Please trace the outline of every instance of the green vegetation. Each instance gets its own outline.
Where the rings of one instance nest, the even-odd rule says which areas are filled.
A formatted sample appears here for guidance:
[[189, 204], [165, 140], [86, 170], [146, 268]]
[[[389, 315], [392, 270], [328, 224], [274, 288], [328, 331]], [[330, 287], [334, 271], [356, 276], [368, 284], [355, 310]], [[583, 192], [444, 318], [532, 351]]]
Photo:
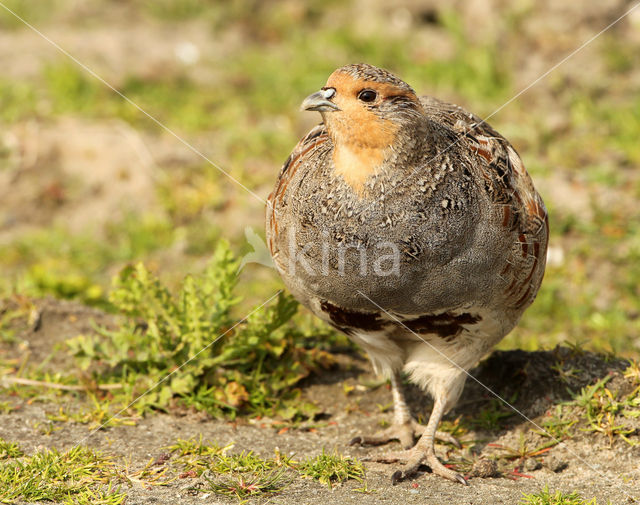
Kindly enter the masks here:
[[0, 438], [0, 460], [19, 457], [23, 455], [22, 451], [16, 443], [12, 442], [4, 441], [6, 440]]
[[520, 503], [523, 505], [598, 505], [596, 499], [588, 500], [588, 501], [582, 498], [575, 492], [568, 493], [557, 491], [552, 494], [546, 486], [544, 489], [537, 493], [529, 494], [523, 493], [524, 497]]
[[315, 409], [313, 405], [303, 401], [294, 386], [313, 371], [331, 362], [330, 356], [316, 345], [321, 338], [317, 335], [313, 338], [292, 326], [290, 322], [297, 309], [297, 303], [289, 296], [278, 294], [273, 303], [258, 307], [247, 317], [236, 321], [230, 311], [240, 300], [234, 293], [239, 263], [232, 255], [227, 244], [221, 241], [210, 264], [200, 276], [187, 276], [178, 294], [174, 296], [156, 277], [141, 264], [125, 268], [116, 281], [108, 300], [123, 317], [121, 325], [117, 329], [98, 328], [98, 336], [79, 336], [67, 342], [81, 368], [85, 370], [93, 366], [96, 383], [118, 383], [124, 385], [121, 392], [115, 391], [125, 405], [137, 399], [134, 405], [140, 413], [152, 408], [167, 409], [176, 396], [187, 405], [206, 410], [214, 416], [235, 416], [239, 414], [270, 415], [293, 421], [313, 416]]
[[519, 462], [520, 464], [529, 458], [537, 459], [549, 451], [549, 449], [558, 443], [554, 440], [535, 447], [528, 444], [524, 434], [521, 434], [519, 444], [517, 448], [514, 448], [500, 444], [488, 444], [490, 446], [498, 449], [500, 453], [497, 455], [496, 459], [514, 460]]
[[640, 384], [630, 393], [622, 395], [617, 391], [612, 391], [605, 386], [608, 381], [609, 377], [605, 377], [595, 385], [585, 388], [574, 398], [573, 403], [579, 408], [585, 409], [587, 425], [583, 430], [599, 432], [607, 436], [612, 445], [616, 436], [620, 437], [632, 446], [638, 443], [630, 440], [625, 436], [635, 432], [634, 428], [625, 427], [623, 419], [640, 417]]
[[0, 401], [0, 414], [7, 414], [12, 411], [14, 410], [14, 408], [9, 402], [5, 401]]
[[31, 456], [25, 457], [17, 445], [0, 440], [0, 503], [15, 503], [19, 501], [50, 501], [62, 503], [117, 505], [124, 503], [126, 495], [117, 488], [112, 484], [120, 479], [113, 460], [99, 452], [87, 448], [77, 447], [63, 453], [54, 450], [45, 450], [37, 452]]
[[[16, 30], [24, 28], [22, 21], [16, 17], [16, 15], [25, 20], [32, 23], [36, 23], [45, 21], [49, 19], [60, 9], [63, 0], [52, 0], [43, 4], [36, 5], [24, 0], [2, 0], [4, 7], [0, 5], [0, 29], [11, 29]], [[10, 12], [11, 10], [15, 15]]]
[[298, 466], [299, 471], [302, 476], [309, 477], [331, 488], [334, 484], [343, 482], [349, 479], [354, 479], [359, 482], [363, 482], [365, 475], [365, 470], [363, 464], [357, 460], [338, 454], [336, 450], [332, 453], [327, 453], [323, 450], [322, 454], [312, 458], [308, 458]]
[[250, 452], [228, 456], [224, 454], [218, 455], [213, 464], [210, 464], [204, 476], [206, 483], [201, 491], [210, 491], [218, 494], [235, 496], [239, 499], [254, 495], [266, 495], [280, 492], [291, 482], [292, 478], [287, 472], [287, 467], [274, 459], [265, 460]]
[[351, 480], [364, 482], [365, 476], [364, 465], [359, 461], [342, 455], [335, 451], [330, 454], [323, 451], [321, 455], [298, 462], [276, 450], [274, 458], [264, 459], [252, 453], [228, 454], [232, 446], [221, 447], [216, 444], [206, 444], [201, 440], [180, 440], [168, 448], [175, 458], [172, 463], [184, 470], [182, 475], [203, 476], [206, 484], [197, 489], [201, 492], [213, 492], [219, 494], [235, 496], [239, 499], [254, 495], [278, 493], [289, 485], [295, 475], [313, 479], [329, 487]]
[[611, 446], [618, 437], [630, 445], [638, 445], [638, 441], [627, 436], [636, 432], [635, 428], [630, 426], [630, 421], [640, 417], [640, 378], [638, 374], [638, 366], [635, 362], [622, 374], [626, 379], [627, 391], [622, 391], [606, 386], [615, 376], [610, 374], [592, 385], [582, 388], [580, 392], [575, 393], [571, 401], [556, 406], [553, 412], [543, 419], [542, 426], [546, 432], [539, 433], [552, 436], [559, 441], [574, 436], [578, 431], [599, 433], [606, 436]]
[[199, 479], [200, 484], [193, 486], [192, 491], [199, 493], [212, 493], [236, 497], [241, 500], [250, 496], [269, 496], [283, 491], [296, 475], [312, 478], [329, 487], [352, 479], [362, 483], [365, 477], [362, 463], [334, 452], [330, 455], [325, 453], [315, 458], [299, 463], [276, 451], [274, 458], [262, 458], [251, 452], [231, 454], [232, 445], [222, 446], [193, 439], [181, 440], [166, 448], [169, 452], [133, 471], [127, 461], [119, 461], [103, 453], [83, 447], [76, 447], [64, 453], [54, 450], [40, 450], [27, 457], [17, 444], [0, 439], [0, 503], [14, 503], [25, 501], [51, 501], [60, 503], [118, 505], [126, 501], [125, 486], [135, 482], [150, 486], [165, 486], [178, 479]]

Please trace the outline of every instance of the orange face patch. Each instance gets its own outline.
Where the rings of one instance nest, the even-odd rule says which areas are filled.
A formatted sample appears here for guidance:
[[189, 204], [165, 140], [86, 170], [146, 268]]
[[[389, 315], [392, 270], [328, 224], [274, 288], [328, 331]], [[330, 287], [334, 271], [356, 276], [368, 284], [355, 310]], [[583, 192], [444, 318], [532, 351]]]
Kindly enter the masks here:
[[377, 149], [358, 148], [352, 149], [344, 146], [336, 147], [333, 154], [333, 158], [336, 174], [341, 176], [352, 188], [356, 192], [360, 194], [364, 191], [364, 185], [368, 178], [375, 174], [381, 166], [386, 156], [385, 150]]
[[371, 89], [377, 92], [379, 101], [392, 96], [405, 95], [417, 101], [415, 95], [388, 83], [381, 83], [356, 79], [346, 73], [334, 72], [327, 82], [327, 87], [335, 88], [336, 94], [332, 101], [339, 107], [339, 111], [324, 113], [324, 120], [335, 147], [333, 157], [335, 173], [341, 176], [357, 193], [362, 193], [366, 180], [377, 172], [387, 156], [389, 148], [394, 144], [400, 126], [390, 120], [382, 118], [369, 109], [368, 105], [358, 100], [358, 93], [364, 89]]

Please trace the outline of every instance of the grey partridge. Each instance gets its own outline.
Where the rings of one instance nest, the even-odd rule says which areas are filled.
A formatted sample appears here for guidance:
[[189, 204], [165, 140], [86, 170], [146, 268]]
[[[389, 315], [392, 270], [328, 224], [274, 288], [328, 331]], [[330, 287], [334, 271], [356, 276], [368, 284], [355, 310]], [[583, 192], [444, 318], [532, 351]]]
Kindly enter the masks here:
[[[418, 97], [409, 85], [385, 70], [366, 64], [352, 64], [335, 70], [322, 89], [303, 100], [302, 109], [320, 112], [323, 121], [300, 141], [282, 167], [274, 189], [268, 199], [266, 228], [269, 250], [286, 285], [296, 298], [317, 316], [341, 331], [367, 351], [376, 371], [391, 380], [395, 414], [393, 425], [377, 436], [356, 437], [355, 443], [376, 444], [398, 439], [406, 450], [392, 453], [380, 460], [405, 462], [404, 470], [393, 473], [394, 482], [414, 474], [421, 464], [429, 465], [434, 474], [466, 484], [466, 479], [439, 461], [434, 450], [434, 438], [453, 439], [436, 430], [443, 416], [458, 402], [468, 371], [512, 329], [536, 295], [544, 273], [548, 235], [547, 211], [518, 155], [509, 142], [484, 121], [460, 107], [428, 96]], [[435, 399], [427, 426], [419, 425], [409, 412], [401, 387], [402, 372]]]

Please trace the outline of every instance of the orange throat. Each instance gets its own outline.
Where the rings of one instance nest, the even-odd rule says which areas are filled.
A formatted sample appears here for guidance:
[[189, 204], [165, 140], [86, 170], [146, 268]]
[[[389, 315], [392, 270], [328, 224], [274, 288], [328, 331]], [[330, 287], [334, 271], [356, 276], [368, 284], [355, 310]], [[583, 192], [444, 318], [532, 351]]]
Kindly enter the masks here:
[[367, 147], [356, 145], [342, 144], [335, 147], [333, 155], [333, 159], [335, 168], [335, 174], [341, 176], [345, 181], [356, 193], [361, 194], [364, 192], [364, 187], [367, 180], [378, 172], [385, 160], [388, 148], [372, 147]]
[[347, 184], [357, 193], [363, 195], [366, 181], [380, 170], [385, 160], [388, 156], [396, 139], [398, 127], [389, 121], [374, 120], [369, 116], [351, 122], [347, 125], [339, 121], [332, 121], [330, 131], [334, 144], [333, 160], [335, 169], [335, 174], [342, 177]]

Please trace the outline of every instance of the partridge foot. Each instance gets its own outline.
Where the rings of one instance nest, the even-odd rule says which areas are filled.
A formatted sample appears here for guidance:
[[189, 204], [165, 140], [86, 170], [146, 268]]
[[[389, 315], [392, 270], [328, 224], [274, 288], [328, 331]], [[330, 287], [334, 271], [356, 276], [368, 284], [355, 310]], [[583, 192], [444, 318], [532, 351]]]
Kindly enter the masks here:
[[[349, 443], [349, 445], [382, 445], [390, 442], [394, 440], [398, 440], [404, 449], [409, 449], [414, 446], [416, 438], [420, 437], [425, 430], [424, 426], [411, 419], [410, 421], [400, 424], [394, 424], [384, 430], [378, 434], [371, 436], [355, 436]], [[437, 431], [435, 434], [435, 438], [440, 441], [453, 444], [456, 448], [461, 448], [460, 442], [450, 434], [445, 432]]]
[[433, 473], [447, 479], [467, 485], [469, 484], [464, 477], [456, 472], [446, 467], [440, 462], [432, 449], [425, 450], [417, 446], [409, 450], [390, 452], [382, 455], [370, 458], [371, 461], [386, 463], [393, 463], [400, 462], [405, 464], [405, 468], [394, 472], [391, 478], [394, 485], [399, 482], [414, 475], [422, 463], [430, 467]]

